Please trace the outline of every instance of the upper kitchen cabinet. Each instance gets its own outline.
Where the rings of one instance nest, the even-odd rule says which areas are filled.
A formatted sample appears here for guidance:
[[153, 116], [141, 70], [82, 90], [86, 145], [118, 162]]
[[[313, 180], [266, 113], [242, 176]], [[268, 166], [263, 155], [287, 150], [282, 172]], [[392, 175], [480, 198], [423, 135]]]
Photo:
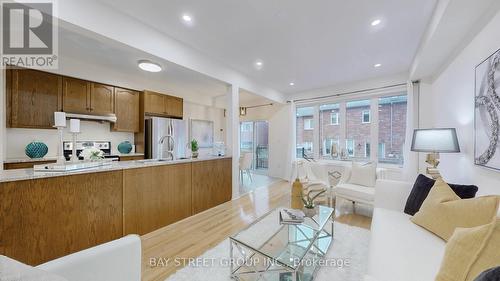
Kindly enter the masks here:
[[86, 114], [90, 113], [89, 99], [91, 83], [87, 81], [68, 77], [63, 77], [63, 111], [70, 113], [79, 113]]
[[150, 91], [144, 91], [144, 112], [148, 115], [168, 117], [179, 118], [183, 118], [183, 99], [181, 98], [166, 95]]
[[73, 78], [67, 77], [63, 77], [63, 111], [70, 113], [74, 113], [98, 115], [114, 114], [114, 87], [106, 85]]
[[6, 79], [7, 93], [7, 126], [13, 128], [39, 128], [46, 129], [53, 128], [54, 122], [54, 111], [61, 111], [62, 84], [62, 80], [60, 76], [35, 70], [25, 69], [13, 69], [7, 71]]
[[89, 102], [90, 100], [90, 110], [91, 114], [98, 115], [103, 115], [110, 114], [114, 113], [114, 87], [97, 83], [91, 83], [91, 88]]
[[165, 103], [167, 115], [182, 118], [183, 116], [183, 99], [178, 97], [166, 96], [166, 105]]
[[114, 90], [114, 97], [115, 101], [114, 106], [117, 121], [111, 125], [113, 131], [132, 132], [139, 132], [140, 128], [140, 93], [136, 91], [126, 89], [116, 88]]

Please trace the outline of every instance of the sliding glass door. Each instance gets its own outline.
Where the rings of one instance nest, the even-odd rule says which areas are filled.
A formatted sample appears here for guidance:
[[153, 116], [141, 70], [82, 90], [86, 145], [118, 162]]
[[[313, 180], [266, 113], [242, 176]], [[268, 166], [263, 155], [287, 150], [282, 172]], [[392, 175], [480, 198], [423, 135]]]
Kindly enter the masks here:
[[252, 169], [254, 170], [266, 172], [268, 168], [268, 142], [269, 126], [267, 121], [246, 121], [240, 123], [240, 155], [242, 156], [246, 153], [251, 153], [253, 161], [252, 162]]

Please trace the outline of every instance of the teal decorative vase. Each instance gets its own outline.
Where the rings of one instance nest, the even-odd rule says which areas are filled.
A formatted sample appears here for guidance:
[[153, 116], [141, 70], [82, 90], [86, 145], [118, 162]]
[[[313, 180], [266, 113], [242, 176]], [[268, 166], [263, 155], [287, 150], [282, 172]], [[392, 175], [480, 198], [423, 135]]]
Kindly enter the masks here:
[[132, 148], [132, 144], [128, 141], [122, 141], [118, 146], [118, 151], [123, 154], [129, 154], [131, 152]]
[[42, 142], [34, 141], [30, 143], [25, 147], [25, 153], [28, 157], [32, 159], [35, 158], [43, 158], [48, 152], [48, 148], [46, 144]]

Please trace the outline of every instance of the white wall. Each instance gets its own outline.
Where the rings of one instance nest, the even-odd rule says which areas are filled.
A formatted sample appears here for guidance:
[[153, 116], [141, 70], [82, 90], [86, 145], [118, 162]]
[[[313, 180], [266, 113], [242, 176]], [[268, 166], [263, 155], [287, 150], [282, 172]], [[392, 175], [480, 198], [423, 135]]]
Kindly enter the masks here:
[[289, 169], [287, 160], [289, 156], [289, 142], [292, 141], [288, 139], [291, 134], [291, 131], [295, 129], [289, 119], [289, 108], [286, 106], [280, 106], [273, 115], [269, 118], [269, 157], [270, 161], [269, 166], [269, 175], [275, 177], [289, 180], [290, 175], [288, 173]]
[[[474, 90], [475, 69], [476, 65], [500, 48], [500, 13], [497, 13], [485, 27], [446, 68], [435, 80], [428, 83], [423, 83], [420, 99], [420, 128], [437, 127], [456, 127], [462, 152], [455, 154], [441, 154], [440, 172], [447, 181], [459, 183], [472, 183], [478, 185], [480, 194], [500, 194], [500, 172], [494, 171], [474, 165], [474, 133], [473, 129], [474, 113]], [[421, 169], [425, 167], [424, 162], [420, 161]]]

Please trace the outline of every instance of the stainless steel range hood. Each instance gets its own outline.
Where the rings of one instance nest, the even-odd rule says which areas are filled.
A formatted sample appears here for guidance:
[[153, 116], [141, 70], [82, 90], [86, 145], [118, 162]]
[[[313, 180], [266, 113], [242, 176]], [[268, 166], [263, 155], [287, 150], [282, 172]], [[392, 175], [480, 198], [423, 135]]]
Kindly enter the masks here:
[[80, 114], [70, 113], [66, 113], [66, 117], [69, 118], [86, 120], [95, 121], [104, 121], [114, 123], [117, 121], [117, 118], [115, 114], [101, 115], [92, 115]]

